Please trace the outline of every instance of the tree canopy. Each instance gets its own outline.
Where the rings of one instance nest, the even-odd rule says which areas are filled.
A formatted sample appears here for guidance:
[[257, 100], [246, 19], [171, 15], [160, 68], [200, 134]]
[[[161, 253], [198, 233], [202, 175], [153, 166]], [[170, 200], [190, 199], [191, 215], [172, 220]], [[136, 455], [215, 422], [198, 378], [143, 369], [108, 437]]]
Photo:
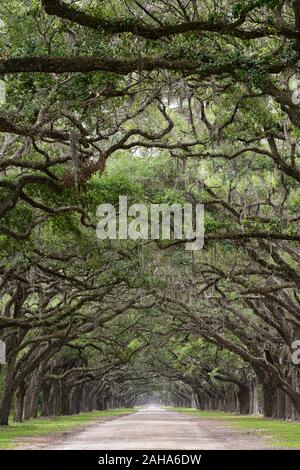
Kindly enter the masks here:
[[[299, 366], [292, 358], [295, 341], [300, 339], [299, 188], [300, 99], [298, 95], [300, 48], [300, 3], [295, 0], [171, 0], [118, 0], [98, 2], [94, 0], [2, 0], [0, 7], [0, 72], [2, 96], [0, 108], [0, 277], [1, 291], [0, 336], [6, 345], [6, 364], [0, 365], [1, 424], [6, 424], [13, 408], [17, 422], [34, 416], [75, 413], [84, 410], [133, 405], [154, 397], [165, 402], [252, 413], [263, 412], [266, 416], [297, 418], [300, 413]], [[203, 251], [185, 251], [184, 240], [98, 240], [96, 209], [101, 202], [117, 206], [120, 196], [127, 195], [131, 204], [205, 204], [205, 241]]]

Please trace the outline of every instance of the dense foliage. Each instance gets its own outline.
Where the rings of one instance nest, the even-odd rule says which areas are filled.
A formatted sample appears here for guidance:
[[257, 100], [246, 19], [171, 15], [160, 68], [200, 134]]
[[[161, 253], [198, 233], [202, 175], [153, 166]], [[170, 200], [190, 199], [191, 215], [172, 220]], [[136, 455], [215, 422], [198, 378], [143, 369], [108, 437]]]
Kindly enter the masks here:
[[[0, 272], [1, 290], [0, 337], [6, 343], [7, 363], [0, 366], [1, 424], [7, 424], [11, 412], [18, 421], [39, 415], [69, 414], [81, 411], [133, 405], [154, 398], [181, 406], [222, 409], [280, 417], [298, 418], [300, 413], [299, 365], [292, 362], [293, 342], [300, 339], [299, 164], [300, 118], [298, 87], [300, 51], [300, 3], [295, 0], [209, 0], [131, 1], [61, 0], [2, 0], [0, 6], [0, 66], [2, 98], [0, 113]], [[185, 250], [183, 241], [99, 240], [96, 235], [96, 209], [101, 202], [118, 206], [119, 195], [127, 195], [131, 203], [205, 203], [205, 249], [193, 252]]]

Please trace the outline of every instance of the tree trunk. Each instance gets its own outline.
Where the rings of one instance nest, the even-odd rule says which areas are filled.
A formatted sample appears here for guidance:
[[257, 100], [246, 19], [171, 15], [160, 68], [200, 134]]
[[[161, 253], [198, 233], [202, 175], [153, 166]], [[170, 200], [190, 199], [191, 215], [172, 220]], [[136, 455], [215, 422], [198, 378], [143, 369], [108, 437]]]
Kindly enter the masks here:
[[266, 417], [274, 417], [276, 413], [276, 402], [275, 398], [278, 390], [277, 384], [275, 385], [270, 379], [270, 381], [263, 383], [262, 387], [263, 409], [263, 415]]
[[242, 414], [249, 414], [250, 408], [250, 392], [249, 387], [245, 386], [246, 387], [240, 386], [238, 391], [237, 394], [238, 401], [239, 405], [239, 413]]
[[18, 387], [16, 393], [15, 411], [14, 420], [16, 422], [22, 422], [23, 418], [24, 403], [26, 390], [26, 387], [24, 382], [22, 382]]
[[43, 367], [41, 365], [39, 369], [35, 374], [33, 382], [31, 391], [30, 410], [30, 417], [35, 419], [38, 415], [39, 396], [42, 382]]
[[7, 366], [7, 372], [5, 380], [0, 409], [0, 425], [8, 425], [8, 421], [11, 407], [14, 393], [14, 372], [15, 360], [13, 359]]

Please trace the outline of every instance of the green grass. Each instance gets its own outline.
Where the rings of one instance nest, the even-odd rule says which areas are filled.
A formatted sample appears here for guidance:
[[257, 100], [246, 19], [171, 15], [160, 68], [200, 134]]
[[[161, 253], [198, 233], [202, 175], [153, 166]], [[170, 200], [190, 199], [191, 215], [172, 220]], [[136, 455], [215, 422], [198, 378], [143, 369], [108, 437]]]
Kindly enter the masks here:
[[129, 413], [135, 411], [132, 409], [114, 409], [112, 410], [98, 411], [86, 413], [82, 413], [78, 415], [43, 418], [34, 419], [21, 423], [10, 422], [9, 426], [0, 426], [0, 449], [11, 449], [23, 444], [17, 439], [38, 436], [49, 435], [47, 434], [70, 430], [82, 425], [86, 424], [96, 419], [112, 416], [116, 416]]
[[187, 408], [168, 408], [177, 411], [192, 414], [200, 418], [221, 420], [233, 427], [255, 432], [266, 439], [266, 444], [268, 444], [272, 447], [291, 448], [300, 448], [300, 422], [286, 421], [265, 418], [256, 416], [240, 415], [222, 412], [208, 411], [203, 411]]

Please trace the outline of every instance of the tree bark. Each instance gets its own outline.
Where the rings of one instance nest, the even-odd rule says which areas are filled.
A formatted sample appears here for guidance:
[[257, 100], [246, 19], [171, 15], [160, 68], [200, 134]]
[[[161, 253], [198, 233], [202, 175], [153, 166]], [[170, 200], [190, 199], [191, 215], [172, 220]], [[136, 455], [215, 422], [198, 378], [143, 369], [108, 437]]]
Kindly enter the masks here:
[[237, 397], [239, 405], [239, 410], [240, 414], [249, 414], [250, 408], [250, 392], [249, 387], [245, 386], [245, 387], [240, 386], [238, 391], [237, 393]]
[[26, 390], [26, 387], [24, 382], [22, 382], [18, 387], [16, 393], [15, 411], [14, 420], [16, 422], [22, 422], [23, 420], [24, 403]]

